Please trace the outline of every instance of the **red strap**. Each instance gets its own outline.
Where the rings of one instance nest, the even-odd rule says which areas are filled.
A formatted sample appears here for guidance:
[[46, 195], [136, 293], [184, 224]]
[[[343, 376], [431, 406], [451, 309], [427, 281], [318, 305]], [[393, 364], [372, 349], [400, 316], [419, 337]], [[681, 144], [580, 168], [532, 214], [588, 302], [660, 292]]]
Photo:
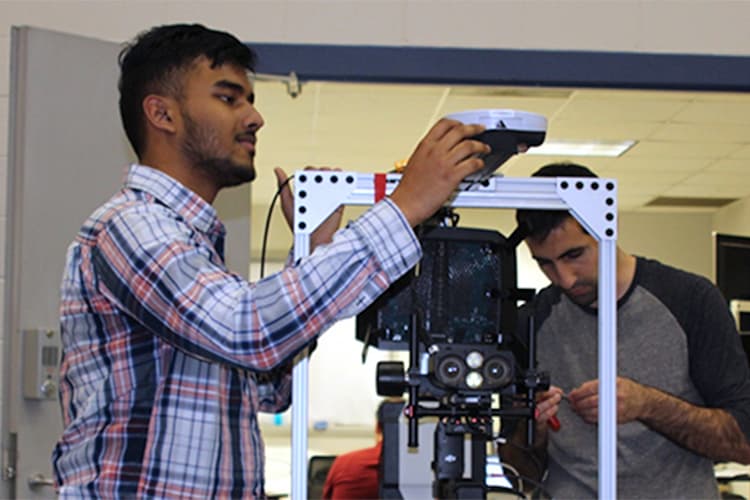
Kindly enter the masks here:
[[376, 203], [384, 198], [386, 193], [386, 174], [382, 173], [375, 173], [374, 176], [374, 202]]

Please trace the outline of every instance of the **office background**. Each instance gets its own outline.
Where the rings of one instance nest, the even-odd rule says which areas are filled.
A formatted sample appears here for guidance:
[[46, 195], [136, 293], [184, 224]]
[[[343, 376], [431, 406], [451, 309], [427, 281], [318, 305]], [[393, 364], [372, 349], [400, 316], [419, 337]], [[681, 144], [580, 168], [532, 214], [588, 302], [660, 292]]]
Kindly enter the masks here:
[[[5, 247], [8, 98], [10, 26], [28, 25], [121, 43], [151, 25], [172, 22], [196, 22], [231, 31], [248, 43], [320, 44], [493, 49], [626, 52], [750, 57], [750, 35], [745, 26], [750, 14], [750, 1], [553, 1], [537, 0], [515, 1], [185, 1], [24, 1], [0, 1], [0, 232], [1, 249]], [[732, 193], [733, 202], [718, 208], [647, 209], [635, 204], [620, 212], [619, 243], [629, 251], [650, 256], [711, 277], [711, 231], [750, 235], [750, 198]], [[254, 186], [252, 217], [252, 255], [257, 259], [267, 202], [272, 157], [259, 166], [264, 183]], [[284, 227], [276, 220], [271, 238], [280, 245], [272, 250], [272, 259], [278, 260], [280, 250], [292, 240], [281, 236]], [[736, 162], [750, 164], [750, 127], [743, 145], [737, 148]], [[513, 224], [508, 214], [497, 214], [497, 227], [506, 232]], [[295, 116], [288, 116], [289, 122], [268, 123], [266, 130], [292, 128]], [[522, 284], [541, 283], [532, 266], [525, 267], [531, 277], [522, 277]], [[312, 383], [323, 391], [327, 374]], [[371, 415], [363, 410], [354, 419], [360, 423]], [[0, 349], [4, 349], [10, 332], [0, 336]], [[319, 165], [330, 160], [320, 156], [312, 159]], [[8, 268], [0, 267], [0, 281], [7, 275]], [[377, 137], [369, 137], [372, 148], [377, 148]], [[638, 173], [648, 183], [650, 171]], [[259, 95], [259, 106], [264, 113], [264, 97]], [[349, 128], [347, 123], [339, 124], [341, 134]], [[50, 92], [54, 92], [54, 76], [50, 75]], [[272, 90], [283, 99], [288, 99], [281, 90]], [[71, 126], [84, 126], [71, 117]], [[402, 154], [410, 151], [408, 139]], [[738, 96], [737, 107], [746, 106]], [[629, 195], [622, 185], [620, 196]], [[347, 415], [336, 407], [332, 412]], [[261, 155], [264, 140], [260, 135]], [[388, 163], [378, 170], [392, 167]]]

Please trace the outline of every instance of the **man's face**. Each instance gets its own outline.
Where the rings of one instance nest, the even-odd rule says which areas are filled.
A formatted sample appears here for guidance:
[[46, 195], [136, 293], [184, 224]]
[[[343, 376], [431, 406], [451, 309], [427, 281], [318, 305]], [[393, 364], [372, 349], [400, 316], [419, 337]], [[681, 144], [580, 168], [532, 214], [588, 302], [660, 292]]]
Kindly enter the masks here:
[[571, 217], [567, 217], [562, 224], [551, 231], [545, 240], [540, 241], [529, 238], [526, 241], [532, 255], [552, 284], [560, 288], [571, 300], [580, 305], [593, 306], [597, 300], [598, 284], [598, 245], [595, 239], [583, 231], [582, 227]]
[[263, 118], [254, 106], [254, 93], [246, 71], [242, 68], [227, 64], [211, 68], [207, 58], [199, 58], [186, 78], [179, 101], [182, 123], [180, 142], [182, 152], [192, 166], [199, 169], [219, 187], [228, 187], [251, 181], [256, 177], [254, 162], [257, 131], [263, 126]]

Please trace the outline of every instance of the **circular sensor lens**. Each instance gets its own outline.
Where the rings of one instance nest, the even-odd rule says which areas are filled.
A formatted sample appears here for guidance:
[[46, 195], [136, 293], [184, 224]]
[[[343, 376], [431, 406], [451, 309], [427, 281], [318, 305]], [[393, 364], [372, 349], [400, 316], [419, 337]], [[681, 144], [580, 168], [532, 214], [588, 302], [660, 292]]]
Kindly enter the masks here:
[[508, 385], [512, 380], [512, 370], [509, 362], [507, 359], [500, 357], [492, 357], [485, 363], [483, 372], [487, 380], [487, 384], [493, 387], [498, 387]]
[[450, 360], [445, 364], [444, 369], [446, 375], [450, 378], [455, 378], [460, 372], [460, 365], [454, 361]]
[[456, 385], [461, 379], [465, 371], [463, 361], [458, 356], [447, 356], [439, 362], [437, 373], [439, 379], [443, 384]]
[[465, 381], [466, 386], [471, 389], [478, 389], [482, 386], [484, 379], [480, 373], [476, 371], [472, 371], [467, 374]]
[[484, 361], [484, 356], [478, 351], [470, 351], [466, 356], [465, 360], [468, 367], [472, 369], [477, 369], [481, 366]]

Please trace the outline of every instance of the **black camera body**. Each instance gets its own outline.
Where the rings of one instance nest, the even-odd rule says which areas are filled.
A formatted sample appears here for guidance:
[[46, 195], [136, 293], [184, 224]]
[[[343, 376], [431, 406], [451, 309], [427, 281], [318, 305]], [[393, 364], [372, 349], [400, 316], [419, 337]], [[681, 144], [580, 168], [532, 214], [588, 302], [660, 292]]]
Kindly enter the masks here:
[[[475, 498], [478, 492], [486, 492], [485, 473], [487, 442], [495, 438], [496, 418], [501, 416], [500, 431], [510, 419], [533, 419], [535, 390], [548, 388], [549, 380], [545, 373], [537, 373], [532, 327], [522, 338], [518, 338], [518, 303], [533, 299], [533, 291], [518, 289], [516, 283], [516, 247], [521, 238], [515, 232], [509, 239], [497, 231], [450, 226], [438, 222], [457, 219], [449, 209], [444, 210], [416, 231], [423, 250], [423, 257], [417, 268], [396, 282], [370, 306], [356, 317], [356, 337], [364, 343], [382, 350], [405, 350], [409, 352], [409, 368], [400, 361], [382, 361], [377, 366], [377, 391], [380, 396], [408, 397], [406, 403], [399, 407], [408, 427], [407, 445], [411, 450], [419, 446], [419, 419], [434, 425], [434, 454], [430, 463], [433, 472], [432, 497]], [[401, 478], [393, 461], [410, 460], [394, 444], [405, 440], [392, 438], [388, 433], [404, 431], [394, 424], [384, 429], [383, 459], [388, 471], [380, 488], [384, 498], [396, 498]], [[468, 435], [471, 445], [469, 478], [465, 477], [463, 448]]]
[[[410, 350], [410, 335], [416, 334], [419, 365], [427, 364], [426, 380], [421, 384], [421, 396], [437, 399], [456, 393], [494, 392], [512, 386], [527, 367], [525, 346], [516, 340], [517, 318], [517, 301], [524, 293], [516, 288], [516, 268], [515, 245], [499, 232], [491, 230], [432, 225], [418, 227], [417, 233], [423, 249], [423, 258], [417, 268], [397, 281], [369, 307], [357, 316], [356, 335], [358, 340], [382, 350]], [[406, 388], [387, 385], [396, 382], [393, 363], [385, 362], [381, 395], [401, 395]]]
[[361, 341], [383, 350], [407, 350], [413, 314], [418, 314], [420, 327], [424, 336], [420, 338], [423, 344], [467, 344], [496, 346], [503, 343], [502, 334], [515, 330], [515, 304], [503, 289], [510, 284], [515, 287], [516, 272], [515, 251], [504, 236], [496, 231], [468, 228], [422, 225], [416, 231], [423, 249], [423, 257], [418, 267], [397, 281], [369, 307], [357, 316], [356, 336]]

